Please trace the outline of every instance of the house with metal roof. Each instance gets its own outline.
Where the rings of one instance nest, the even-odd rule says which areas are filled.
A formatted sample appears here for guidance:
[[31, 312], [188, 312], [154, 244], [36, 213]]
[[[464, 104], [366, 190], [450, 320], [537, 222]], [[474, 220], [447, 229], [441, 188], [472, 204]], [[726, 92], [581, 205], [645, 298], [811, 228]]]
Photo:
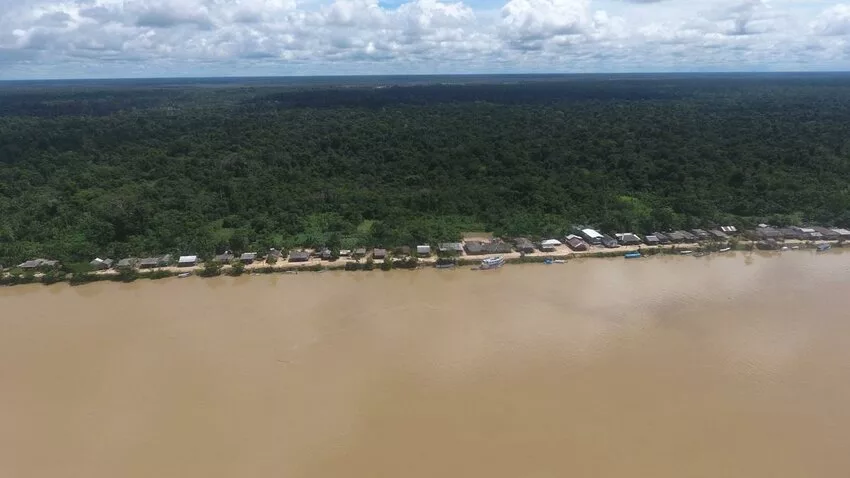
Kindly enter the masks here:
[[198, 259], [197, 255], [188, 255], [184, 256], [179, 256], [178, 263], [178, 267], [191, 267], [197, 265]]
[[615, 236], [620, 244], [625, 245], [637, 245], [641, 244], [640, 238], [636, 235], [632, 233], [616, 233]]
[[599, 232], [593, 229], [585, 228], [580, 231], [581, 236], [584, 238], [587, 243], [594, 245], [598, 245], [602, 244], [603, 235]]

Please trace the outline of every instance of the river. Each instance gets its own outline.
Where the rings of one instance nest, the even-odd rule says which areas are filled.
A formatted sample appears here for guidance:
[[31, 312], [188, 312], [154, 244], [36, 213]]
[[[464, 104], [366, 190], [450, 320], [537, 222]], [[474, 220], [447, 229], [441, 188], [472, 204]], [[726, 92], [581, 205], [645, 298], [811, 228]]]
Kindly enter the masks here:
[[20, 286], [0, 289], [0, 476], [22, 478], [390, 477], [725, 477], [836, 477], [850, 473], [850, 253], [794, 251], [777, 256], [741, 253], [704, 257], [659, 257], [639, 260], [583, 259], [560, 265], [509, 266], [497, 271], [447, 270], [336, 272], [207, 279], [194, 278], [84, 285]]

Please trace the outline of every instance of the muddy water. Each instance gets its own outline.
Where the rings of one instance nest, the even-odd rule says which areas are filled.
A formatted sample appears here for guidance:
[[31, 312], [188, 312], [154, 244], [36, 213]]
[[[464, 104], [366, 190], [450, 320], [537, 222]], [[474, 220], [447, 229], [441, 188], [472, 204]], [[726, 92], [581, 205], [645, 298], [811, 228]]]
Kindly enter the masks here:
[[309, 274], [88, 285], [0, 288], [0, 476], [9, 477], [382, 477], [764, 477], [832, 477], [850, 474], [850, 254], [795, 252], [772, 258], [739, 254], [701, 258], [656, 258], [645, 260], [584, 260], [562, 265], [511, 266], [498, 271], [437, 271]]

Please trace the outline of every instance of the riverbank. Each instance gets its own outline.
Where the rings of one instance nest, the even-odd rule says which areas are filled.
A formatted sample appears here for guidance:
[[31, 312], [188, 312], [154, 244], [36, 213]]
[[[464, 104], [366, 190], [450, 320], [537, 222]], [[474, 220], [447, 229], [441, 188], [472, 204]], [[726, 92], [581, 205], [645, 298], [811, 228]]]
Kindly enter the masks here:
[[[259, 262], [244, 265], [222, 264], [204, 264], [187, 267], [171, 266], [140, 270], [111, 270], [72, 274], [59, 271], [19, 273], [3, 273], [0, 277], [0, 286], [8, 286], [39, 283], [45, 285], [67, 282], [73, 286], [102, 281], [123, 282], [193, 276], [206, 277], [272, 274], [291, 274], [332, 271], [361, 271], [433, 268], [443, 259], [434, 256], [379, 259], [356, 259], [345, 257], [332, 261], [322, 260], [314, 256], [304, 262], [278, 262], [274, 264]], [[550, 252], [537, 252], [530, 254], [515, 252], [489, 255], [503, 257], [507, 265], [542, 263], [590, 258], [612, 258], [621, 257], [630, 252], [640, 252], [643, 257], [659, 255], [678, 255], [684, 253], [718, 253], [723, 245], [713, 244], [689, 243], [682, 244], [651, 246], [623, 246], [612, 249], [593, 247], [586, 251], [574, 251], [563, 245]], [[455, 267], [476, 267], [485, 256], [473, 256], [462, 254], [449, 259]], [[762, 252], [789, 252], [794, 249], [805, 250], [817, 249], [817, 243], [809, 241], [785, 241], [784, 250], [766, 251]], [[727, 245], [730, 251], [757, 251], [754, 243], [748, 242]], [[831, 247], [844, 247], [843, 241], [820, 241], [829, 243]]]

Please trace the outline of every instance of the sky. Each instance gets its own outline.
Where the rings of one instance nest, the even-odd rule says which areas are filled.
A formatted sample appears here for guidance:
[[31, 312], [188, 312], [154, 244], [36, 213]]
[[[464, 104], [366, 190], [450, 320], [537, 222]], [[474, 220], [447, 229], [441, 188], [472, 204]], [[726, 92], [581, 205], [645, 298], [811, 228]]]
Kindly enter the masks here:
[[0, 0], [0, 79], [13, 79], [402, 74], [643, 72], [764, 71], [850, 71], [850, 4], [827, 0], [469, 0], [460, 2], [429, 0]]

